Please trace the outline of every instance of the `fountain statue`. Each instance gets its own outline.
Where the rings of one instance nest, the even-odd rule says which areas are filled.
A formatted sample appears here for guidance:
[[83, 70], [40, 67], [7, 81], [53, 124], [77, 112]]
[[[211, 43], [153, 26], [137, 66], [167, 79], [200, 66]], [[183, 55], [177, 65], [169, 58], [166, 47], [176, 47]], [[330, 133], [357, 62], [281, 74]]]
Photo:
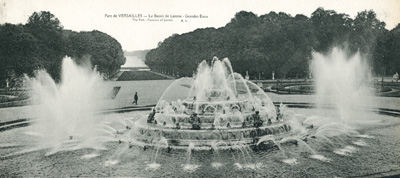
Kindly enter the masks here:
[[254, 145], [258, 142], [260, 137], [268, 135], [277, 135], [290, 131], [290, 126], [283, 121], [278, 119], [275, 108], [270, 99], [259, 86], [250, 81], [244, 79], [240, 74], [234, 73], [228, 59], [220, 60], [215, 57], [212, 61], [211, 66], [205, 61], [200, 64], [197, 71], [196, 78], [182, 78], [175, 81], [165, 92], [148, 118], [144, 118], [137, 121], [134, 125], [136, 128], [135, 138], [141, 143], [145, 145], [157, 145], [160, 140], [167, 140], [168, 147], [185, 148], [192, 144], [195, 147], [209, 149], [216, 142], [224, 142], [225, 147], [229, 148], [238, 143], [243, 143]]
[[275, 74], [273, 70], [272, 75], [272, 80], [275, 80]]

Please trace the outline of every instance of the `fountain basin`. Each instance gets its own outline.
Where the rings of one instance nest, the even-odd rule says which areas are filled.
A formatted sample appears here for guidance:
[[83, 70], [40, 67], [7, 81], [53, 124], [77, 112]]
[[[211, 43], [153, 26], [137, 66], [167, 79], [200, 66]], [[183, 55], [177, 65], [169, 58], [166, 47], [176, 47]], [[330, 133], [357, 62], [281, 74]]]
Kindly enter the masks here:
[[237, 127], [225, 128], [194, 130], [187, 128], [178, 129], [171, 127], [165, 127], [146, 122], [146, 119], [139, 119], [134, 125], [133, 137], [139, 144], [137, 145], [148, 146], [156, 146], [187, 149], [190, 144], [194, 144], [194, 147], [201, 149], [210, 149], [217, 144], [219, 149], [225, 149], [234, 148], [235, 145], [243, 144], [256, 145], [261, 137], [271, 135], [278, 139], [291, 130], [291, 127], [283, 121], [270, 124], [265, 124], [257, 128], [255, 127]]

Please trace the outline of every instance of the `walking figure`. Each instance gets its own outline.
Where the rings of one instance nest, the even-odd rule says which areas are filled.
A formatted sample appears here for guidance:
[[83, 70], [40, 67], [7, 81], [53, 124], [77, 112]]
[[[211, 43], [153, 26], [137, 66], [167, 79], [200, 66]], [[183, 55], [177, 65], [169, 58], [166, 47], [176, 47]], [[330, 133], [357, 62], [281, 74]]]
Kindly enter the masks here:
[[134, 102], [137, 106], [138, 102], [138, 96], [136, 91], [135, 93], [134, 100], [132, 104], [134, 104]]

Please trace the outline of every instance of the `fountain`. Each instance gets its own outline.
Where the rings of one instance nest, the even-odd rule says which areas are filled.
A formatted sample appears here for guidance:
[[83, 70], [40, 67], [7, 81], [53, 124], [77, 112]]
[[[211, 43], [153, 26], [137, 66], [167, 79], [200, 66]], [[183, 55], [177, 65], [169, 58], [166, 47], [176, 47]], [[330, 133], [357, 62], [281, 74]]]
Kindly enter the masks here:
[[240, 74], [234, 73], [228, 59], [220, 60], [214, 56], [210, 66], [205, 60], [200, 64], [197, 71], [196, 78], [184, 78], [176, 80], [164, 93], [153, 110], [148, 119], [143, 118], [139, 120], [134, 124], [136, 141], [143, 145], [149, 145], [156, 146], [162, 140], [167, 140], [166, 147], [179, 148], [186, 148], [191, 145], [197, 149], [212, 149], [216, 142], [225, 142], [225, 145], [220, 145], [218, 149], [238, 148], [238, 143], [244, 143], [250, 145], [257, 145], [261, 137], [268, 135], [274, 135], [277, 137], [291, 130], [290, 126], [283, 120], [277, 117], [275, 107], [264, 91], [255, 84], [250, 81], [244, 79]]
[[333, 48], [331, 52], [327, 55], [323, 55], [319, 53], [313, 53], [313, 61], [310, 67], [314, 77], [316, 93], [317, 115], [325, 117], [315, 117], [307, 119], [305, 122], [311, 123], [315, 126], [319, 127], [318, 132], [322, 132], [326, 135], [332, 136], [342, 134], [354, 133], [358, 125], [368, 124], [377, 120], [372, 118], [375, 114], [370, 111], [370, 107], [374, 104], [371, 84], [372, 80], [371, 73], [367, 62], [360, 53], [352, 54], [343, 49], [337, 48]]
[[96, 112], [103, 108], [98, 102], [94, 102], [98, 97], [102, 97], [104, 89], [102, 83], [102, 79], [96, 70], [92, 70], [89, 68], [79, 67], [70, 57], [65, 57], [62, 64], [61, 79], [60, 83], [56, 83], [46, 71], [38, 71], [35, 78], [26, 78], [31, 89], [31, 94], [32, 102], [34, 106], [31, 114], [35, 121], [25, 134], [33, 136], [36, 143], [34, 149], [50, 149], [47, 155], [52, 154], [64, 150], [73, 150], [83, 148], [87, 148], [104, 149], [99, 140], [104, 139], [107, 134], [102, 126], [96, 119]]

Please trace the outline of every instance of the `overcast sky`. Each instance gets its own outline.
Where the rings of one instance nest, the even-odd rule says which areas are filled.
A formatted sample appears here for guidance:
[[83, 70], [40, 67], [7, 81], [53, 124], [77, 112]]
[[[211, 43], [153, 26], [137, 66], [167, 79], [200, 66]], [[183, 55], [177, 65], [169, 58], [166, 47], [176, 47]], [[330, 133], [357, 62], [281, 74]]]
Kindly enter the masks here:
[[[121, 43], [123, 50], [138, 50], [155, 48], [159, 42], [175, 33], [180, 34], [195, 30], [197, 28], [213, 27], [217, 28], [225, 25], [234, 17], [235, 13], [242, 10], [251, 11], [258, 15], [263, 15], [271, 11], [288, 13], [294, 16], [297, 14], [303, 14], [309, 17], [318, 7], [322, 7], [327, 10], [334, 10], [339, 13], [345, 13], [354, 18], [357, 14], [360, 11], [373, 9], [377, 14], [378, 19], [385, 22], [387, 24], [386, 28], [390, 30], [400, 23], [400, 0], [160, 0], [57, 0], [0, 0], [0, 23], [21, 23], [25, 24], [29, 16], [36, 11], [49, 11], [57, 17], [65, 29], [70, 29], [76, 31], [87, 31], [98, 30], [106, 33], [117, 39]], [[123, 14], [142, 14], [142, 19], [148, 20], [147, 15], [181, 15], [183, 18], [173, 18], [172, 21], [165, 22], [149, 21], [134, 21], [131, 17], [119, 18], [114, 18], [106, 17], [106, 15]], [[201, 14], [208, 18], [184, 18], [185, 14], [198, 16]]]

